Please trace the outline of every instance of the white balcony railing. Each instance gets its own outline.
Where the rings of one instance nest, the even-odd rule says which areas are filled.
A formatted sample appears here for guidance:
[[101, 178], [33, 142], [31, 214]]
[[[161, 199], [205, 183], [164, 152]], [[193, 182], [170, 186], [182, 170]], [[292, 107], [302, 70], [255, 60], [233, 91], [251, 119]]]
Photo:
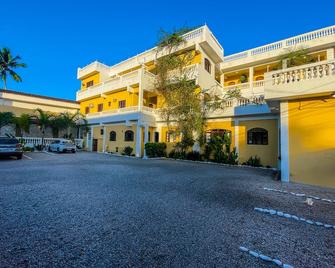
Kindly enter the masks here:
[[299, 45], [307, 45], [312, 44], [313, 40], [323, 39], [326, 37], [332, 37], [332, 42], [334, 41], [333, 38], [335, 35], [335, 26], [331, 26], [314, 31], [300, 35], [280, 41], [266, 45], [249, 50], [234, 54], [224, 57], [224, 62], [230, 62], [239, 60], [258, 55], [265, 54], [271, 52], [280, 50], [294, 46]]
[[267, 73], [265, 75], [265, 97], [268, 99], [282, 98], [326, 93], [335, 91], [335, 60], [324, 61], [281, 70]]
[[142, 82], [145, 87], [145, 90], [152, 90], [154, 86], [154, 82], [155, 76], [148, 71], [144, 71], [144, 75], [141, 81], [141, 69], [139, 69], [120, 76], [115, 77], [93, 86], [86, 89], [77, 91], [76, 97], [77, 101], [81, 101], [92, 97], [111, 92], [119, 89], [128, 87]]
[[87, 114], [86, 117], [87, 119], [101, 117], [113, 115], [127, 114], [131, 113], [142, 112], [153, 114], [157, 114], [157, 109], [151, 108], [152, 107], [143, 106], [140, 108], [137, 106], [131, 106], [127, 107], [116, 109], [109, 110], [100, 112], [92, 113]]

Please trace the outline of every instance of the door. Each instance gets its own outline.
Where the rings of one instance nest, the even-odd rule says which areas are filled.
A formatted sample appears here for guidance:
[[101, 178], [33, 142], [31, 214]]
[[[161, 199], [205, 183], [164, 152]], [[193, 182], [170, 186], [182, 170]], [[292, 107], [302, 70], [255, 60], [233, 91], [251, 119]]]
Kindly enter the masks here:
[[97, 152], [98, 144], [98, 139], [93, 139], [93, 142], [92, 151]]

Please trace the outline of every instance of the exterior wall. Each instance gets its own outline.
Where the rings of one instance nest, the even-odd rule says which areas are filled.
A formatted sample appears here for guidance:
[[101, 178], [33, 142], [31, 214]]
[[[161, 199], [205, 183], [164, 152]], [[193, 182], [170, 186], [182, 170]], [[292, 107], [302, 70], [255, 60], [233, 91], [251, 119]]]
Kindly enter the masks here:
[[86, 83], [90, 81], [93, 81], [93, 85], [96, 85], [100, 83], [101, 82], [100, 79], [100, 73], [96, 73], [94, 74], [93, 74], [81, 80], [81, 88], [82, 90], [86, 90], [87, 86], [86, 88]]
[[[255, 120], [245, 121], [239, 121], [238, 133], [239, 143], [238, 149], [239, 153], [239, 162], [242, 163], [248, 160], [252, 156], [256, 156], [260, 157], [262, 166], [266, 166], [277, 167], [278, 165], [278, 123], [276, 119], [268, 120], [259, 120]], [[253, 128], [265, 128], [268, 132], [268, 145], [251, 145], [247, 144], [247, 131]]]
[[289, 147], [290, 179], [291, 181], [324, 186], [329, 187], [335, 187], [335, 99], [332, 98], [320, 99], [296, 100], [288, 103], [289, 115]]
[[[85, 108], [89, 106], [89, 105], [93, 105], [93, 108], [90, 108], [90, 113], [93, 113], [98, 112], [98, 104], [103, 103], [103, 111], [118, 109], [119, 101], [124, 100], [126, 100], [126, 107], [135, 106], [139, 105], [138, 104], [138, 92], [138, 88], [135, 88], [133, 93], [127, 91], [126, 89], [106, 95], [106, 98], [100, 97], [85, 101], [81, 102], [80, 105], [80, 112], [84, 114], [85, 112]], [[110, 102], [110, 107], [109, 105]]]
[[231, 150], [234, 146], [235, 142], [235, 138], [234, 123], [231, 119], [229, 119], [225, 121], [211, 121], [207, 122], [206, 127], [206, 131], [212, 130], [215, 129], [225, 129], [231, 131], [231, 142], [232, 140], [231, 146]]

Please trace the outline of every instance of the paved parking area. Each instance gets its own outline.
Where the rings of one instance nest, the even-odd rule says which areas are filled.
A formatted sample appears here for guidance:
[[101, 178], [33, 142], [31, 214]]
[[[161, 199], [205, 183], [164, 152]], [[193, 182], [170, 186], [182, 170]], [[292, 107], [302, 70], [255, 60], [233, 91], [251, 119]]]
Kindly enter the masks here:
[[274, 181], [267, 171], [245, 168], [233, 168], [211, 165], [164, 160], [152, 160], [132, 159], [93, 153], [61, 154], [28, 153], [22, 161], [0, 159], [0, 267], [208, 267], [275, 267], [238, 250], [242, 245], [283, 261], [295, 267], [335, 267], [335, 229], [329, 229], [253, 211], [255, 207], [270, 208], [335, 225], [335, 204], [317, 201], [311, 206], [304, 203], [304, 198], [266, 191], [262, 187], [282, 189], [314, 195], [335, 200], [335, 190], [292, 184], [287, 185]]

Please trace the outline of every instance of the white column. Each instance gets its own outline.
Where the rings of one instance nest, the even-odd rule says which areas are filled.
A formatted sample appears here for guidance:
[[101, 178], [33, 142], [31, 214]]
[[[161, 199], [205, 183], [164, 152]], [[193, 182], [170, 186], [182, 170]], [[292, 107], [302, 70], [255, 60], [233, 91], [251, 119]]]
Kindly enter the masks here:
[[139, 124], [139, 122], [136, 127], [136, 157], [141, 157], [142, 138], [142, 128]]
[[149, 128], [147, 124], [146, 124], [144, 128], [144, 154], [143, 158], [147, 158], [145, 147], [145, 144], [148, 143], [149, 136], [148, 131], [149, 133]]
[[106, 151], [106, 126], [103, 126], [103, 145], [102, 152], [105, 153]]
[[90, 138], [89, 151], [93, 151], [93, 140], [94, 132], [94, 128], [95, 127], [91, 126], [90, 131]]
[[249, 67], [249, 85], [251, 93], [253, 94], [253, 81], [254, 73], [254, 69], [253, 67]]
[[327, 60], [333, 60], [335, 58], [334, 53], [334, 48], [330, 48], [328, 49], [327, 50]]
[[281, 175], [281, 179], [284, 183], [289, 181], [290, 174], [289, 165], [289, 132], [288, 111], [288, 103], [289, 102], [285, 101], [280, 103], [280, 153], [281, 159], [280, 163]]
[[142, 65], [142, 68], [140, 70], [140, 77], [139, 90], [138, 107], [138, 111], [141, 111], [142, 110], [143, 102], [143, 90], [144, 90], [142, 85], [143, 85], [144, 72], [144, 68]]
[[225, 77], [224, 78], [224, 73], [222, 73], [220, 77], [220, 82], [223, 87], [224, 87]]
[[236, 148], [236, 152], [239, 153], [239, 120], [235, 119], [234, 122], [234, 147]]

